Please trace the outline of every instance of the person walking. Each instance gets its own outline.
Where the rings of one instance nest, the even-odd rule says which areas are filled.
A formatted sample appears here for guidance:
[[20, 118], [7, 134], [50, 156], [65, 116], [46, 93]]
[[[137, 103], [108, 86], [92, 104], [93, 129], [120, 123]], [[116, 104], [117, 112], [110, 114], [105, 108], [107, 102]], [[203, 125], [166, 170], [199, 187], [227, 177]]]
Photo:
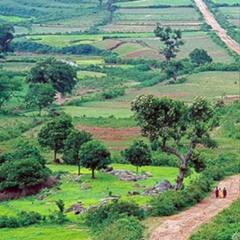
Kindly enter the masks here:
[[223, 198], [223, 191], [220, 187], [219, 190], [219, 198]]
[[226, 198], [227, 194], [227, 191], [225, 187], [223, 189], [223, 198]]
[[219, 192], [218, 185], [215, 189], [215, 197], [218, 198], [219, 196]]

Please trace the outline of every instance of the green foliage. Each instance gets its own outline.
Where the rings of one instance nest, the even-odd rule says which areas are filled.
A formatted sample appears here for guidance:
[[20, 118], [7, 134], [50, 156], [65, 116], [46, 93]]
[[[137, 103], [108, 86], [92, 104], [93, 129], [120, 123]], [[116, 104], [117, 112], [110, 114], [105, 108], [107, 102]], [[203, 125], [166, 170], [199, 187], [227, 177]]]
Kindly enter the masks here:
[[53, 151], [54, 149], [54, 160], [56, 163], [56, 155], [60, 150], [64, 148], [65, 141], [73, 128], [72, 121], [71, 117], [65, 114], [58, 116], [46, 122], [42, 127], [39, 133], [38, 134], [38, 140], [39, 144], [43, 147], [50, 147]]
[[171, 27], [160, 27], [162, 26], [158, 23], [156, 28], [154, 31], [155, 35], [160, 38], [160, 40], [165, 46], [162, 52], [164, 55], [166, 60], [165, 63], [165, 67], [169, 66], [168, 65], [168, 63], [172, 58], [176, 57], [176, 52], [177, 52], [179, 47], [183, 45], [184, 43], [181, 39], [182, 35], [181, 34], [181, 30], [172, 29]]
[[94, 175], [94, 173], [95, 169], [99, 169], [98, 170], [105, 167], [106, 166], [111, 163], [110, 154], [110, 153], [100, 141], [93, 140], [83, 144], [80, 150], [79, 156], [80, 158], [80, 165], [81, 165], [92, 170], [92, 178], [96, 177]]
[[1, 160], [2, 164], [0, 168], [0, 191], [7, 190], [14, 190], [23, 189], [27, 187], [31, 187], [36, 186], [42, 183], [49, 177], [51, 172], [45, 165], [45, 160], [40, 154], [38, 150], [25, 141], [24, 141], [18, 145], [14, 151], [10, 153], [6, 153], [1, 156]]
[[71, 93], [72, 90], [76, 83], [77, 75], [76, 69], [69, 64], [61, 61], [57, 61], [56, 59], [52, 58], [47, 58], [49, 59], [42, 60], [38, 62], [37, 62], [35, 66], [31, 68], [28, 76], [25, 81], [31, 84], [38, 83], [48, 83], [52, 84], [53, 88], [57, 91], [63, 94], [70, 93]]
[[123, 151], [123, 155], [127, 161], [137, 167], [137, 173], [138, 171], [138, 167], [147, 166], [145, 165], [150, 165], [152, 161], [151, 153], [150, 149], [147, 144], [146, 144], [141, 140], [137, 141], [133, 141], [135, 142], [128, 148]]
[[75, 130], [74, 128], [68, 136], [65, 142], [64, 152], [63, 157], [64, 162], [67, 164], [73, 165], [77, 165], [79, 166], [79, 170], [78, 174], [80, 175], [80, 162], [79, 153], [82, 145], [87, 142], [92, 140], [92, 134], [83, 130], [81, 131]]
[[16, 97], [19, 92], [22, 91], [22, 83], [17, 79], [13, 78], [8, 72], [4, 71], [0, 68], [0, 90], [1, 88], [0, 95], [0, 108], [2, 107], [4, 103], [8, 102], [11, 98], [15, 96]]
[[29, 89], [27, 94], [25, 97], [25, 102], [26, 102], [28, 107], [36, 107], [37, 105], [39, 112], [39, 116], [41, 116], [41, 111], [44, 107], [48, 107], [52, 104], [55, 99], [56, 91], [50, 83], [45, 84], [43, 83], [34, 83], [29, 86]]
[[97, 235], [96, 239], [107, 240], [114, 240], [118, 239], [131, 240], [139, 240], [143, 238], [144, 227], [137, 218], [131, 216], [127, 218], [121, 218], [110, 224], [100, 231], [100, 234]]
[[140, 209], [139, 205], [133, 202], [127, 202], [122, 201], [118, 202], [114, 202], [110, 204], [106, 205], [103, 205], [98, 208], [94, 210], [90, 210], [87, 214], [85, 220], [86, 225], [90, 227], [95, 231], [100, 230], [105, 226], [107, 226], [117, 220], [123, 217], [128, 217], [133, 216], [140, 220], [144, 218], [144, 213], [143, 209]]
[[207, 51], [203, 49], [199, 49], [197, 48], [193, 50], [189, 55], [190, 59], [191, 59], [192, 63], [196, 64], [197, 66], [212, 62], [212, 58], [208, 55]]
[[8, 23], [0, 23], [0, 53], [6, 52], [10, 51], [10, 44], [14, 37], [13, 35], [14, 31], [14, 30], [13, 26]]

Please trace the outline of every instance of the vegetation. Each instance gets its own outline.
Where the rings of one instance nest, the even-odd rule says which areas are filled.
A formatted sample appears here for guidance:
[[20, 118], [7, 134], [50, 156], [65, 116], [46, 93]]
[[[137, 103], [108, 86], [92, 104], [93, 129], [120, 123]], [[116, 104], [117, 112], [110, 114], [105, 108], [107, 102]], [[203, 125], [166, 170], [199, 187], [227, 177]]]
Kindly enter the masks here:
[[[159, 147], [164, 151], [177, 156], [181, 160], [181, 164], [179, 168], [180, 172], [177, 181], [176, 189], [180, 191], [183, 187], [183, 181], [187, 173], [189, 161], [190, 163], [197, 144], [203, 144], [204, 146], [213, 148], [217, 146], [216, 142], [211, 139], [209, 132], [217, 124], [217, 120], [214, 117], [214, 110], [210, 103], [201, 97], [196, 98], [191, 107], [188, 107], [182, 102], [166, 98], [159, 99], [151, 95], [140, 95], [132, 102], [131, 109], [134, 113], [134, 116], [141, 128], [142, 135], [146, 137], [158, 147]], [[188, 148], [181, 154], [181, 147], [182, 145], [181, 140], [185, 137], [189, 139]], [[172, 140], [174, 144], [171, 143]]]

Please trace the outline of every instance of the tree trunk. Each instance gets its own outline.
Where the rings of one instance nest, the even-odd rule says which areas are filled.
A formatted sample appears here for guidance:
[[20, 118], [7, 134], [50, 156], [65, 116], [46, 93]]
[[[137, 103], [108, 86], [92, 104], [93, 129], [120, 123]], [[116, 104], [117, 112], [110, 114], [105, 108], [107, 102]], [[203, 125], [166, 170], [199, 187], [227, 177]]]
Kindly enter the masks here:
[[136, 171], [138, 174], [138, 166], [136, 166]]
[[187, 163], [185, 160], [180, 167], [180, 172], [178, 177], [176, 181], [177, 184], [176, 185], [175, 189], [178, 190], [182, 190], [183, 186], [183, 181], [186, 175], [187, 171]]
[[114, 22], [113, 21], [113, 12], [114, 11], [110, 10], [110, 23]]
[[54, 152], [54, 163], [57, 163], [56, 158], [57, 160], [57, 151], [55, 147]]
[[94, 173], [94, 169], [92, 169], [92, 178], [94, 179], [95, 178]]
[[41, 115], [41, 111], [42, 109], [40, 105], [39, 106], [39, 118]]
[[80, 176], [80, 163], [78, 166], [78, 176]]

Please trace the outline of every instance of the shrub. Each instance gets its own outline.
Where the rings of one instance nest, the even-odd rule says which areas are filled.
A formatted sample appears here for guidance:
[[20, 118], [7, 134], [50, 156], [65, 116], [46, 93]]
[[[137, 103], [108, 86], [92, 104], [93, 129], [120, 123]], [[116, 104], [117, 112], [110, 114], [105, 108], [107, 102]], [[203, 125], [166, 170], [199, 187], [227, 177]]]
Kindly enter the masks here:
[[131, 216], [127, 218], [121, 218], [112, 223], [104, 228], [97, 236], [96, 239], [107, 240], [115, 240], [119, 239], [130, 240], [137, 240], [142, 239], [144, 230], [144, 227], [136, 217]]

